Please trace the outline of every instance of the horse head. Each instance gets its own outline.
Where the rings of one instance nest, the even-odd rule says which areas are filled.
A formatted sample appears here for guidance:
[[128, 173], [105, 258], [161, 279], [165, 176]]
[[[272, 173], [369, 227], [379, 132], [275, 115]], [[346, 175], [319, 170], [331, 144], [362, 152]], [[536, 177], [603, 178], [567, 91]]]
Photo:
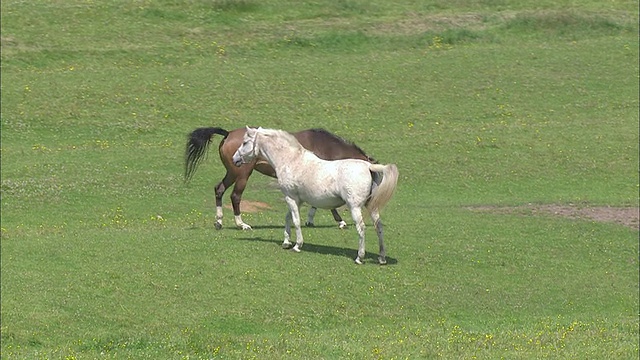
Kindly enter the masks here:
[[233, 164], [238, 167], [244, 164], [252, 162], [259, 154], [259, 148], [256, 141], [258, 133], [262, 128], [260, 126], [258, 129], [252, 128], [247, 126], [245, 134], [243, 138], [243, 142], [236, 152], [234, 154], [232, 158]]

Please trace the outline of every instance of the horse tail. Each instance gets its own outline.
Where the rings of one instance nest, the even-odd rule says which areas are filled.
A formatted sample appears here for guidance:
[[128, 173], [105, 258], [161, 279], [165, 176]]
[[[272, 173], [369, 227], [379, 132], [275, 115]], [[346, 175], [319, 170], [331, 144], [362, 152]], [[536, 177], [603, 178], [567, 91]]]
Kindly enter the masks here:
[[[399, 174], [396, 164], [381, 165], [383, 164], [372, 164], [368, 167], [373, 174], [374, 184], [368, 201], [366, 205], [367, 209], [371, 212], [379, 212], [390, 200], [396, 188]], [[382, 173], [382, 180], [378, 182], [376, 174]]]
[[206, 128], [198, 128], [189, 134], [185, 152], [185, 171], [184, 176], [185, 182], [188, 182], [192, 177], [203, 157], [203, 156], [207, 151], [212, 137], [216, 134], [222, 135], [225, 139], [228, 136], [229, 132], [219, 127], [208, 127]]

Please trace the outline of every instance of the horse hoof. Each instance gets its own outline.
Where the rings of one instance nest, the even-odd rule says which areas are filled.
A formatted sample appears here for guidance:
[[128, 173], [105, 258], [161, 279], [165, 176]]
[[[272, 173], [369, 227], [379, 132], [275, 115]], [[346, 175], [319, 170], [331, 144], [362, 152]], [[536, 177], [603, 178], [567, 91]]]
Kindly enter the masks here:
[[298, 245], [297, 244], [291, 249], [295, 252], [300, 253], [301, 251]]
[[252, 227], [250, 225], [246, 224], [242, 224], [238, 227], [242, 230], [252, 230]]
[[339, 229], [346, 229], [347, 227], [347, 226], [346, 222], [342, 221], [338, 224]]
[[222, 224], [217, 222], [214, 225], [216, 230], [221, 230], [222, 228]]
[[355, 263], [359, 265], [363, 265], [363, 264], [359, 257], [358, 256], [355, 260]]
[[305, 226], [310, 227], [315, 227], [314, 223], [308, 222], [307, 223], [306, 221]]
[[282, 245], [283, 250], [284, 249], [288, 249], [291, 248], [292, 244], [289, 242], [284, 242]]
[[379, 257], [378, 260], [380, 265], [386, 265], [387, 263], [386, 258], [382, 257]]

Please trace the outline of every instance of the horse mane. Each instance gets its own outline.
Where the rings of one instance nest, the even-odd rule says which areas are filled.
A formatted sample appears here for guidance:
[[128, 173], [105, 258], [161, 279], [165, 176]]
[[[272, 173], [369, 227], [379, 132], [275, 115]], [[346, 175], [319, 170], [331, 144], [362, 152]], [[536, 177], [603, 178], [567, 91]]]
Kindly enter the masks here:
[[276, 129], [274, 129], [262, 128], [263, 133], [266, 135], [276, 135], [281, 137], [287, 140], [288, 143], [293, 147], [298, 148], [304, 150], [306, 150], [293, 135], [288, 132], [282, 130]]
[[372, 163], [378, 163], [378, 161], [373, 158], [369, 156], [358, 146], [354, 143], [350, 141], [336, 135], [330, 132], [323, 128], [313, 128], [308, 130], [315, 133], [320, 133], [336, 141], [346, 145], [351, 146], [357, 150], [361, 154], [367, 158]]

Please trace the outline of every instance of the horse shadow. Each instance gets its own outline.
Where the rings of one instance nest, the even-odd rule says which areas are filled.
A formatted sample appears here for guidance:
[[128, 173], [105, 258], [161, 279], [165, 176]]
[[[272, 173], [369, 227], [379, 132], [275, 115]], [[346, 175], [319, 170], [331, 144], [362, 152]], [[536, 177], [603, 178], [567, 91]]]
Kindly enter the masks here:
[[[325, 255], [344, 257], [348, 258], [352, 260], [356, 258], [357, 254], [357, 249], [346, 248], [324, 245], [319, 245], [305, 242], [302, 248], [302, 251]], [[236, 240], [249, 241], [257, 241], [276, 244], [281, 247], [282, 242], [274, 239], [268, 239], [261, 237], [243, 237]], [[378, 263], [378, 253], [366, 252], [364, 261]], [[392, 257], [386, 256], [387, 261], [386, 265], [394, 265], [398, 263], [398, 260]]]
[[[283, 225], [252, 225], [252, 229], [256, 230], [265, 229], [283, 229]], [[321, 228], [319, 229], [326, 228], [337, 228], [337, 225], [330, 225], [326, 224], [328, 225], [315, 225], [311, 226], [305, 225], [302, 227], [311, 228]]]

